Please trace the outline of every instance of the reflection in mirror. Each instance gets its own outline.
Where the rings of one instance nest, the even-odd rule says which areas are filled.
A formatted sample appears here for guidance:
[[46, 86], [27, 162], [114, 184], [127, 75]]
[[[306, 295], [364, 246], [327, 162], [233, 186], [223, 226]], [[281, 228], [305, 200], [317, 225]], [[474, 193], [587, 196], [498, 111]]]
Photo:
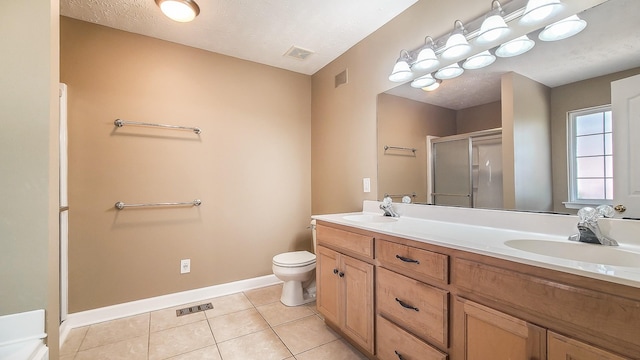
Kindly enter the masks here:
[[[502, 127], [503, 195], [501, 208], [534, 211], [572, 212], [562, 204], [567, 201], [567, 112], [610, 103], [610, 81], [640, 73], [640, 30], [633, 24], [637, 23], [636, 14], [640, 13], [640, 0], [609, 0], [579, 14], [588, 23], [586, 29], [574, 37], [557, 42], [539, 42], [538, 31], [528, 35], [538, 43], [529, 53], [513, 58], [500, 58], [487, 68], [467, 71], [458, 78], [444, 81], [436, 91], [428, 92], [404, 84], [379, 95], [377, 100], [378, 142], [378, 200], [386, 193], [398, 195], [416, 193], [415, 202], [432, 204], [433, 200], [429, 194], [428, 183], [432, 181], [430, 160], [427, 155], [427, 137], [443, 137]], [[384, 151], [384, 145], [418, 149], [415, 153]]]

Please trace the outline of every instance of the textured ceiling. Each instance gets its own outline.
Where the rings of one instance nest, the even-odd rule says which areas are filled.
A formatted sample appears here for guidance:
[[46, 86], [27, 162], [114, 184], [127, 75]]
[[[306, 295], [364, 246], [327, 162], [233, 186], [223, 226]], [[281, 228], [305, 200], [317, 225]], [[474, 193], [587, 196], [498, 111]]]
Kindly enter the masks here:
[[640, 67], [640, 30], [637, 17], [640, 12], [640, 0], [610, 0], [581, 13], [580, 17], [588, 22], [587, 28], [574, 37], [556, 42], [542, 42], [537, 39], [538, 31], [528, 35], [537, 42], [535, 47], [529, 52], [514, 58], [498, 59], [495, 63], [483, 69], [466, 71], [462, 76], [451, 80], [445, 80], [437, 91], [429, 92], [411, 88], [408, 83], [387, 91], [391, 94], [456, 110], [500, 100], [500, 78], [502, 74], [513, 71], [552, 88], [582, 80], [633, 68]]
[[[320, 69], [419, 0], [196, 0], [202, 12], [192, 23], [179, 23], [166, 18], [160, 11], [153, 0], [60, 0], [61, 15], [81, 20], [190, 46], [305, 74], [311, 75]], [[314, 52], [304, 60], [284, 56], [294, 46]]]

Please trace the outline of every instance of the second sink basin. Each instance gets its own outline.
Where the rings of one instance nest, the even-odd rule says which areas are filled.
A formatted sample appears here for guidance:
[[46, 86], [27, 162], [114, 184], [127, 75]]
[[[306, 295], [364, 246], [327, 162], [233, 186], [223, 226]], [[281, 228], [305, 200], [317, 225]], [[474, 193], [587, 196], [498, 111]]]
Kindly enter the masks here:
[[584, 262], [606, 265], [628, 267], [640, 267], [640, 253], [631, 252], [615, 247], [567, 241], [568, 242], [540, 240], [518, 239], [520, 240], [508, 240], [504, 244], [515, 249], [526, 251], [532, 253], [559, 258]]
[[343, 216], [343, 219], [350, 221], [368, 223], [383, 223], [394, 222], [398, 220], [397, 218], [379, 215], [356, 214], [354, 215], [349, 215]]

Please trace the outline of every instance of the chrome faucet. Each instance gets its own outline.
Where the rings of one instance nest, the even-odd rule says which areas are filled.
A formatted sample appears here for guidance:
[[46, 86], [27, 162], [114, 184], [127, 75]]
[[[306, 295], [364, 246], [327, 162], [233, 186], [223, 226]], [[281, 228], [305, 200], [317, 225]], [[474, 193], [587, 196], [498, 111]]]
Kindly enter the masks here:
[[400, 217], [400, 215], [394, 210], [391, 197], [386, 196], [388, 197], [385, 197], [380, 205], [380, 210], [381, 208], [384, 212], [384, 216], [396, 217]]
[[611, 246], [618, 246], [618, 243], [614, 240], [602, 234], [597, 221], [598, 218], [603, 217], [608, 218], [613, 217], [614, 212], [610, 205], [602, 205], [595, 209], [589, 207], [585, 207], [579, 210], [578, 213], [579, 221], [577, 225], [578, 233], [570, 236], [568, 240]]

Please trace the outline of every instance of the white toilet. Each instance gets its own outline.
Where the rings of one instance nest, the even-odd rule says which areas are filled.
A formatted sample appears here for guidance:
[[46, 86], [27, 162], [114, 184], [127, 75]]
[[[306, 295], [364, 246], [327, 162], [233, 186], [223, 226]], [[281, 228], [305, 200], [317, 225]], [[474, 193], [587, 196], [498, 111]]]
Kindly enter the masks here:
[[[316, 297], [315, 275], [316, 259], [316, 255], [307, 251], [296, 251], [279, 254], [273, 257], [272, 266], [273, 273], [276, 277], [284, 282], [280, 301], [287, 306], [297, 306], [314, 301]], [[311, 223], [313, 242], [313, 247], [314, 253], [316, 248], [316, 242], [315, 219]]]

